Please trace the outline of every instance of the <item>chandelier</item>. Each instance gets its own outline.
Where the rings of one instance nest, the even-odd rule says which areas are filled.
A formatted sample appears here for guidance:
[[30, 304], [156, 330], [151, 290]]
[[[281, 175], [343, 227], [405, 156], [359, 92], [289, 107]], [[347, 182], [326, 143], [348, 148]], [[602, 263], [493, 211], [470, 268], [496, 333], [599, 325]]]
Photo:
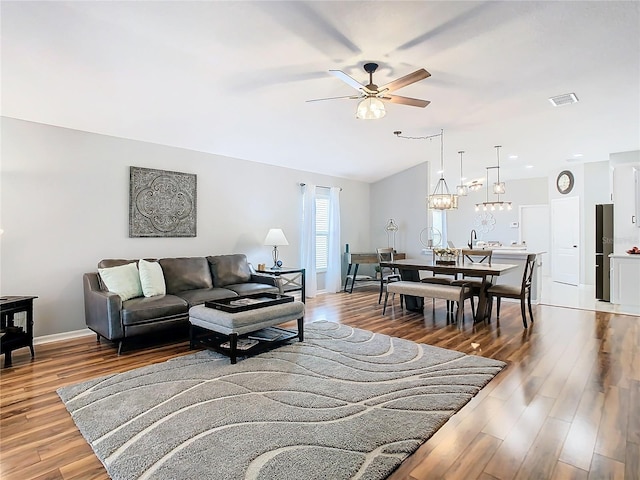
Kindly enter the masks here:
[[441, 142], [440, 163], [440, 176], [432, 194], [428, 196], [428, 208], [432, 209], [441, 210], [458, 209], [458, 195], [450, 193], [446, 180], [444, 179], [443, 130], [441, 130], [440, 137]]
[[[484, 211], [490, 210], [492, 211], [505, 209], [510, 210], [512, 209], [512, 202], [500, 201], [500, 195], [505, 193], [505, 183], [500, 181], [500, 154], [499, 154], [501, 146], [495, 146], [497, 154], [497, 166], [486, 167], [486, 180], [487, 184], [486, 191], [486, 201], [475, 205], [475, 210], [478, 211], [481, 209]], [[497, 169], [497, 180], [493, 185], [493, 193], [498, 196], [496, 201], [489, 201], [488, 194], [489, 186], [489, 171], [494, 169]]]
[[472, 191], [476, 191], [480, 190], [483, 186], [484, 185], [480, 182], [476, 180], [475, 180], [471, 182], [471, 183], [468, 187], [469, 190]]
[[442, 128], [440, 133], [428, 136], [416, 137], [402, 136], [400, 131], [393, 132], [397, 137], [411, 139], [431, 139], [435, 137], [440, 137], [441, 142], [440, 157], [440, 177], [437, 182], [432, 194], [428, 196], [428, 209], [443, 210], [458, 209], [458, 195], [450, 193], [448, 186], [444, 178], [443, 132]]

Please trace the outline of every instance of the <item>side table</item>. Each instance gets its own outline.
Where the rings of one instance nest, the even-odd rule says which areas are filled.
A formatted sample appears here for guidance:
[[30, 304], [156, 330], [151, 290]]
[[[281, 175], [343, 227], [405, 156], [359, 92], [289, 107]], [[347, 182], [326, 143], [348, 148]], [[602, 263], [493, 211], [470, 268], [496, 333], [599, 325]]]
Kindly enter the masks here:
[[[34, 358], [33, 335], [33, 300], [39, 297], [35, 296], [2, 296], [0, 300], [0, 354], [5, 354], [5, 358], [4, 367], [10, 367], [12, 363], [11, 355], [13, 350], [25, 347], [29, 347], [31, 352], [31, 357]], [[15, 314], [24, 312], [27, 316], [25, 325], [15, 319]]]
[[257, 274], [266, 274], [277, 278], [281, 294], [297, 291], [301, 291], [301, 301], [306, 304], [305, 287], [305, 268], [287, 267], [274, 268], [272, 267], [261, 270], [257, 270]]

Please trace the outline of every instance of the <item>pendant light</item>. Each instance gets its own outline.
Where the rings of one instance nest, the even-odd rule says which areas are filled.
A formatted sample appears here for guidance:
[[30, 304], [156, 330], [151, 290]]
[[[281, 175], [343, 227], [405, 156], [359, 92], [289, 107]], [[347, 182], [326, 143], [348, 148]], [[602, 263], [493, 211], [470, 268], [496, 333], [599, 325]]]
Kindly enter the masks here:
[[469, 190], [472, 191], [476, 191], [480, 190], [483, 186], [483, 183], [476, 180], [474, 180], [468, 187]]
[[440, 177], [434, 189], [432, 194], [428, 196], [428, 208], [431, 209], [441, 210], [458, 209], [458, 196], [450, 193], [446, 182], [444, 178], [444, 156], [443, 135], [443, 131], [441, 128], [441, 133], [433, 135], [417, 137], [403, 136], [401, 131], [394, 131], [393, 134], [400, 138], [415, 140], [432, 139], [439, 136], [441, 140], [440, 163]]
[[467, 186], [463, 184], [463, 173], [462, 169], [463, 157], [464, 151], [459, 151], [460, 157], [460, 184], [456, 187], [457, 195], [460, 196], [467, 196], [468, 192], [468, 188]]
[[[487, 184], [486, 189], [486, 201], [475, 205], [475, 210], [478, 211], [482, 208], [483, 211], [491, 210], [492, 211], [505, 209], [510, 210], [512, 209], [512, 202], [500, 201], [500, 194], [504, 193], [504, 182], [500, 182], [499, 150], [502, 146], [497, 146], [493, 147], [497, 150], [498, 166], [486, 167], [486, 180]], [[493, 187], [493, 191], [497, 196], [497, 201], [489, 201], [488, 193], [489, 189], [489, 170], [493, 169], [497, 169], [497, 182], [494, 183]]]
[[497, 180], [493, 185], [493, 193], [498, 194], [504, 194], [505, 192], [505, 183], [500, 181], [500, 160], [499, 149], [502, 147], [498, 145], [499, 146], [495, 146], [497, 153]]
[[440, 135], [441, 143], [440, 166], [440, 177], [436, 185], [432, 194], [428, 196], [428, 208], [432, 209], [441, 210], [458, 209], [458, 196], [450, 193], [448, 186], [444, 177], [444, 170], [443, 137], [443, 131], [442, 129]]

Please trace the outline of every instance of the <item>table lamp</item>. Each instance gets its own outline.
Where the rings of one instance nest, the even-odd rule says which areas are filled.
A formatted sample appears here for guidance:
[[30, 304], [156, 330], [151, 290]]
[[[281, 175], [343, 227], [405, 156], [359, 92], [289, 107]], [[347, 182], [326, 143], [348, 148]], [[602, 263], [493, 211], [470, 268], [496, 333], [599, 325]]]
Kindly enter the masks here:
[[273, 228], [269, 230], [269, 231], [264, 241], [264, 245], [273, 245], [273, 250], [272, 254], [274, 263], [273, 268], [277, 268], [281, 265], [278, 265], [278, 246], [285, 246], [289, 244], [282, 230], [283, 229]]

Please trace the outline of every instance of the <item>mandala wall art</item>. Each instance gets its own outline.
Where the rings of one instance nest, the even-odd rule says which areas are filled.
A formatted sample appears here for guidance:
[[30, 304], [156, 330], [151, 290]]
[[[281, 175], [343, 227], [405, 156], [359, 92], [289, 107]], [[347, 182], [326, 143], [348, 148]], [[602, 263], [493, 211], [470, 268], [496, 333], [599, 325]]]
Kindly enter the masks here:
[[129, 237], [196, 237], [196, 196], [197, 190], [196, 175], [192, 174], [136, 167], [130, 166], [129, 232]]
[[474, 222], [475, 227], [479, 232], [483, 233], [487, 233], [493, 230], [496, 223], [496, 221], [494, 217], [491, 213], [487, 212], [482, 212], [477, 215]]

